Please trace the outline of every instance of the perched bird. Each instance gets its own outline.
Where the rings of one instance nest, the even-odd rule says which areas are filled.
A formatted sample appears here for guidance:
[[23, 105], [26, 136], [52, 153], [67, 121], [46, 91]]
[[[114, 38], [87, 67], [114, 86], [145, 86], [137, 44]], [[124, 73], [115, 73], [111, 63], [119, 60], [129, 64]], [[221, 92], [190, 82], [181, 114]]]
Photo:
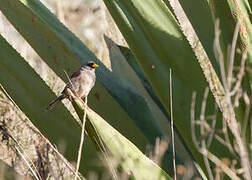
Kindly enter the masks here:
[[81, 98], [83, 97], [87, 97], [89, 93], [93, 87], [95, 83], [96, 77], [95, 73], [95, 69], [99, 66], [92, 61], [90, 61], [84, 64], [74, 73], [72, 75], [70, 78], [70, 80], [66, 85], [60, 96], [54, 100], [48, 105], [46, 109], [49, 110], [53, 108], [56, 104], [62, 100], [62, 99], [67, 98], [71, 101], [72, 101], [72, 97], [69, 96], [68, 93], [67, 89], [71, 89], [72, 92], [76, 95]]

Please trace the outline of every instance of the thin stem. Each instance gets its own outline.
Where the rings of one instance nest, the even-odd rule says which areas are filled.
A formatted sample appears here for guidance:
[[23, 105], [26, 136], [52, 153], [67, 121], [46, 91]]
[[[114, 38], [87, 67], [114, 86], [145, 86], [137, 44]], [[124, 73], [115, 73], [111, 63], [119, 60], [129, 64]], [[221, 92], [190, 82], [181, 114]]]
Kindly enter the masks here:
[[[78, 156], [76, 168], [74, 180], [78, 179], [77, 178], [80, 164], [80, 162], [82, 154], [82, 150], [84, 141], [85, 134], [85, 130], [86, 114], [87, 114], [86, 111], [86, 105], [84, 108], [84, 113], [82, 125], [81, 138], [79, 147]], [[87, 106], [87, 97], [85, 97], [85, 102]]]
[[227, 85], [229, 90], [231, 89], [231, 85], [232, 81], [233, 73], [234, 60], [235, 54], [235, 49], [237, 41], [239, 30], [239, 22], [237, 22], [234, 32], [233, 37], [231, 49], [229, 64], [228, 69], [227, 81]]
[[230, 152], [231, 153], [234, 155], [235, 155], [235, 152], [231, 144], [230, 137], [229, 139], [228, 130], [227, 123], [224, 119], [222, 122], [223, 126], [222, 130], [225, 140], [225, 141]]
[[233, 180], [240, 180], [240, 179], [232, 169], [231, 169], [225, 164], [217, 157], [211, 153], [209, 151], [207, 154], [208, 159], [209, 159], [217, 166], [221, 168], [223, 172]]
[[249, 160], [247, 149], [243, 140], [241, 136], [241, 132], [235, 116], [235, 114], [232, 103], [230, 94], [230, 90], [228, 87], [227, 80], [225, 75], [224, 60], [222, 51], [221, 51], [219, 39], [220, 34], [219, 25], [219, 20], [216, 24], [215, 31], [216, 31], [214, 43], [214, 48], [216, 57], [219, 61], [220, 65], [221, 75], [224, 87], [224, 92], [223, 105], [221, 109], [223, 113], [223, 119], [227, 122], [230, 129], [234, 137], [237, 144], [238, 149], [240, 158], [241, 160], [241, 165], [244, 171], [243, 175], [244, 179], [249, 180], [251, 179], [251, 166]]
[[[205, 136], [204, 123], [205, 125], [205, 116], [206, 104], [209, 91], [209, 90], [208, 86], [205, 90], [203, 99], [201, 107], [200, 120], [201, 124], [200, 122], [200, 131], [201, 137]], [[214, 179], [213, 176], [210, 166], [207, 156], [206, 142], [205, 138], [202, 138], [201, 143], [202, 148], [201, 149], [203, 155], [203, 159], [208, 173], [209, 179], [212, 180]]]
[[240, 88], [243, 76], [244, 76], [245, 67], [245, 63], [247, 58], [247, 50], [245, 50], [242, 55], [241, 63], [239, 72], [237, 76], [237, 80], [235, 85], [233, 89], [230, 93], [230, 96], [233, 96]]
[[[238, 180], [239, 180], [239, 176], [238, 178], [237, 175], [217, 157], [215, 156], [206, 149], [207, 153], [206, 151], [204, 154], [206, 154], [208, 159], [214, 163], [216, 164], [216, 166], [220, 167], [227, 176], [231, 177], [231, 179]], [[198, 151], [199, 152], [203, 155], [203, 152], [199, 146], [199, 145], [196, 138], [195, 131], [195, 108], [196, 96], [196, 92], [193, 92], [192, 96], [191, 107], [191, 123], [192, 139], [195, 146]], [[221, 139], [222, 138], [219, 138], [223, 141], [225, 141]]]
[[225, 91], [227, 88], [228, 90], [228, 86], [226, 77], [224, 61], [224, 57], [222, 51], [222, 49], [221, 49], [219, 40], [220, 34], [221, 33], [219, 29], [219, 21], [217, 21], [216, 24], [215, 31], [214, 48], [214, 53], [216, 58], [218, 59], [220, 66], [221, 77]]
[[216, 103], [215, 102], [214, 113], [212, 120], [211, 132], [210, 132], [207, 143], [207, 148], [209, 149], [212, 142], [214, 136], [216, 123], [217, 117], [217, 113], [218, 107]]
[[27, 161], [25, 156], [24, 155], [19, 149], [17, 146], [14, 146], [14, 147], [20, 155], [24, 161], [31, 171], [34, 176], [37, 180], [42, 180], [41, 176], [40, 178], [39, 178], [36, 173], [30, 165], [28, 161]]
[[170, 68], [170, 107], [171, 123], [171, 131], [172, 143], [173, 159], [174, 175], [174, 180], [178, 179], [177, 178], [176, 175], [176, 165], [175, 154], [175, 150], [174, 135], [174, 129], [173, 125], [174, 127], [173, 123], [174, 125], [173, 118], [173, 106], [172, 91], [172, 71]]
[[248, 96], [246, 92], [243, 93], [243, 98], [246, 106], [245, 111], [243, 124], [244, 124], [242, 129], [243, 129], [242, 137], [245, 139], [246, 137], [246, 131], [248, 123], [250, 111], [251, 105], [251, 103]]
[[201, 152], [201, 150], [199, 146], [199, 144], [196, 138], [195, 129], [195, 110], [196, 96], [196, 92], [193, 92], [192, 96], [191, 107], [190, 115], [191, 121], [191, 126], [192, 140], [197, 150], [197, 151]]

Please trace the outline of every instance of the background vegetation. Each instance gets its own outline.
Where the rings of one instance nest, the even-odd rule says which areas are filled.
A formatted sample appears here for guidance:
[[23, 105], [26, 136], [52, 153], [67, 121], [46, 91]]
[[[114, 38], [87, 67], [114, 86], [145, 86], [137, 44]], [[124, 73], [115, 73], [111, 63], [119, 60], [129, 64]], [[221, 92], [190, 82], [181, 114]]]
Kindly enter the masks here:
[[[66, 107], [60, 104], [52, 112], [45, 111], [46, 106], [62, 89], [67, 78], [64, 72], [71, 75], [82, 63], [92, 59], [101, 66], [97, 71], [97, 84], [88, 98], [87, 120], [85, 141], [80, 170], [79, 178], [96, 179], [110, 178], [115, 179], [171, 179], [174, 175], [170, 137], [170, 114], [174, 115], [177, 178], [190, 179], [194, 178], [223, 179], [251, 179], [251, 82], [252, 61], [251, 52], [251, 2], [246, 0], [221, 2], [217, 1], [197, 1], [193, 3], [181, 1], [151, 0], [104, 0], [104, 4], [99, 1], [44, 1], [44, 6], [39, 0], [0, 0], [0, 9], [3, 14], [0, 28], [0, 70], [1, 96], [1, 140], [0, 158], [22, 175], [39, 179], [73, 179], [80, 137], [83, 108], [75, 104], [75, 111], [66, 100]], [[173, 111], [170, 111], [170, 69], [172, 69]], [[2, 176], [7, 179], [11, 173]]]

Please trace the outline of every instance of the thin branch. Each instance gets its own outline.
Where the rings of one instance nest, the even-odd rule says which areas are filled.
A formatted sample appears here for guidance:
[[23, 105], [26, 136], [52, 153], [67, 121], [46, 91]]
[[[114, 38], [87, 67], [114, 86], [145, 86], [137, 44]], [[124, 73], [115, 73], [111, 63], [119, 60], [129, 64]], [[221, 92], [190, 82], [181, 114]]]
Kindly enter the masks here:
[[[207, 99], [209, 91], [209, 90], [208, 86], [205, 90], [202, 103], [200, 117], [200, 122], [201, 120], [200, 127], [200, 133], [202, 137], [205, 136], [204, 123], [205, 125], [205, 114]], [[207, 156], [206, 142], [205, 138], [202, 138], [201, 140], [201, 144], [202, 148], [201, 149], [203, 157], [204, 162], [208, 173], [209, 179], [212, 180], [214, 179], [213, 176], [209, 162]]]
[[219, 61], [220, 65], [221, 75], [223, 83], [224, 89], [223, 105], [221, 109], [223, 114], [223, 119], [227, 122], [230, 129], [234, 137], [237, 144], [238, 149], [240, 158], [241, 160], [241, 165], [244, 171], [243, 175], [244, 179], [249, 180], [251, 179], [251, 166], [249, 160], [248, 153], [245, 145], [241, 136], [241, 132], [235, 116], [235, 113], [233, 108], [230, 94], [230, 90], [229, 90], [225, 73], [224, 62], [223, 54], [220, 47], [219, 37], [220, 35], [219, 25], [219, 21], [217, 21], [215, 29], [216, 33], [214, 43], [214, 48], [216, 57]]
[[214, 116], [213, 114], [211, 129], [208, 139], [207, 144], [207, 148], [209, 149], [213, 139], [215, 131], [216, 124], [217, 116], [218, 107], [216, 103], [215, 102], [214, 112]]
[[246, 136], [245, 138], [246, 134], [246, 131], [248, 123], [249, 117], [250, 112], [251, 104], [250, 100], [246, 92], [243, 93], [243, 98], [246, 106], [245, 111], [244, 119], [243, 124], [244, 124], [242, 130], [243, 130], [242, 136], [245, 140]]
[[225, 90], [229, 88], [228, 87], [226, 75], [225, 71], [224, 58], [221, 47], [220, 46], [219, 38], [221, 33], [221, 31], [219, 29], [219, 21], [217, 21], [215, 27], [215, 31], [214, 48], [214, 53], [216, 58], [218, 59], [220, 67], [221, 77], [223, 84]]
[[224, 139], [219, 136], [220, 135], [215, 134], [214, 137], [218, 142], [219, 140], [219, 144], [220, 143], [228, 148], [229, 148], [229, 145], [231, 145], [224, 140]]
[[245, 64], [247, 57], [247, 50], [245, 50], [242, 55], [241, 63], [239, 72], [237, 76], [237, 80], [235, 85], [233, 89], [230, 93], [230, 96], [233, 96], [240, 88], [243, 76], [244, 76], [245, 70]]
[[201, 150], [198, 142], [196, 137], [195, 124], [195, 110], [196, 96], [196, 92], [193, 92], [192, 96], [191, 105], [190, 117], [191, 119], [191, 126], [192, 140], [197, 150], [198, 151], [200, 152]]
[[236, 25], [233, 36], [232, 44], [231, 49], [229, 64], [228, 69], [227, 81], [227, 85], [229, 90], [231, 89], [231, 85], [232, 81], [233, 73], [234, 60], [235, 54], [235, 49], [238, 37], [239, 31], [239, 22], [237, 22]]
[[[195, 108], [196, 96], [196, 92], [193, 92], [192, 96], [191, 107], [191, 125], [192, 139], [195, 146], [199, 153], [200, 152], [203, 156], [203, 152], [199, 146], [199, 142], [198, 144], [195, 133]], [[206, 149], [207, 152], [204, 153], [206, 154], [208, 159], [210, 160], [222, 169], [225, 174], [235, 180], [239, 180], [239, 176], [238, 178], [235, 173], [227, 166], [220, 160], [215, 156], [212, 154]], [[223, 141], [225, 142], [224, 139]]]
[[215, 163], [216, 165], [216, 166], [220, 167], [225, 174], [233, 180], [240, 180], [240, 179], [233, 170], [232, 170], [226, 165], [218, 158], [214, 155], [212, 153], [208, 152], [207, 155], [208, 159]]
[[170, 77], [169, 75], [170, 81], [170, 107], [171, 123], [171, 131], [172, 143], [173, 159], [174, 176], [174, 180], [178, 179], [177, 178], [176, 173], [176, 167], [175, 152], [174, 134], [174, 127], [173, 123], [174, 125], [173, 118], [173, 103], [172, 92], [173, 94], [172, 89], [172, 71], [170, 68]]
[[222, 122], [223, 125], [222, 130], [223, 136], [224, 134], [225, 141], [229, 150], [231, 154], [235, 155], [235, 152], [232, 145], [231, 144], [231, 143], [228, 132], [227, 122], [224, 120]]

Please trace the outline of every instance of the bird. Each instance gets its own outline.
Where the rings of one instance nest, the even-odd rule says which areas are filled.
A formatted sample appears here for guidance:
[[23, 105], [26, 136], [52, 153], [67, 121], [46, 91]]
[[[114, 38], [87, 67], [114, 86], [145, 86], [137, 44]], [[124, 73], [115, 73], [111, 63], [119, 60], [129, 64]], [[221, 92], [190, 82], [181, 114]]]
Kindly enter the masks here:
[[71, 75], [70, 79], [67, 83], [64, 89], [61, 93], [61, 95], [54, 100], [50, 102], [48, 106], [46, 108], [47, 110], [51, 110], [54, 106], [62, 100], [66, 98], [68, 98], [71, 102], [73, 97], [69, 96], [68, 89], [69, 89], [76, 95], [81, 98], [86, 97], [87, 97], [89, 93], [95, 84], [96, 78], [95, 69], [100, 66], [92, 61], [88, 61], [88, 62], [83, 64], [78, 70]]

